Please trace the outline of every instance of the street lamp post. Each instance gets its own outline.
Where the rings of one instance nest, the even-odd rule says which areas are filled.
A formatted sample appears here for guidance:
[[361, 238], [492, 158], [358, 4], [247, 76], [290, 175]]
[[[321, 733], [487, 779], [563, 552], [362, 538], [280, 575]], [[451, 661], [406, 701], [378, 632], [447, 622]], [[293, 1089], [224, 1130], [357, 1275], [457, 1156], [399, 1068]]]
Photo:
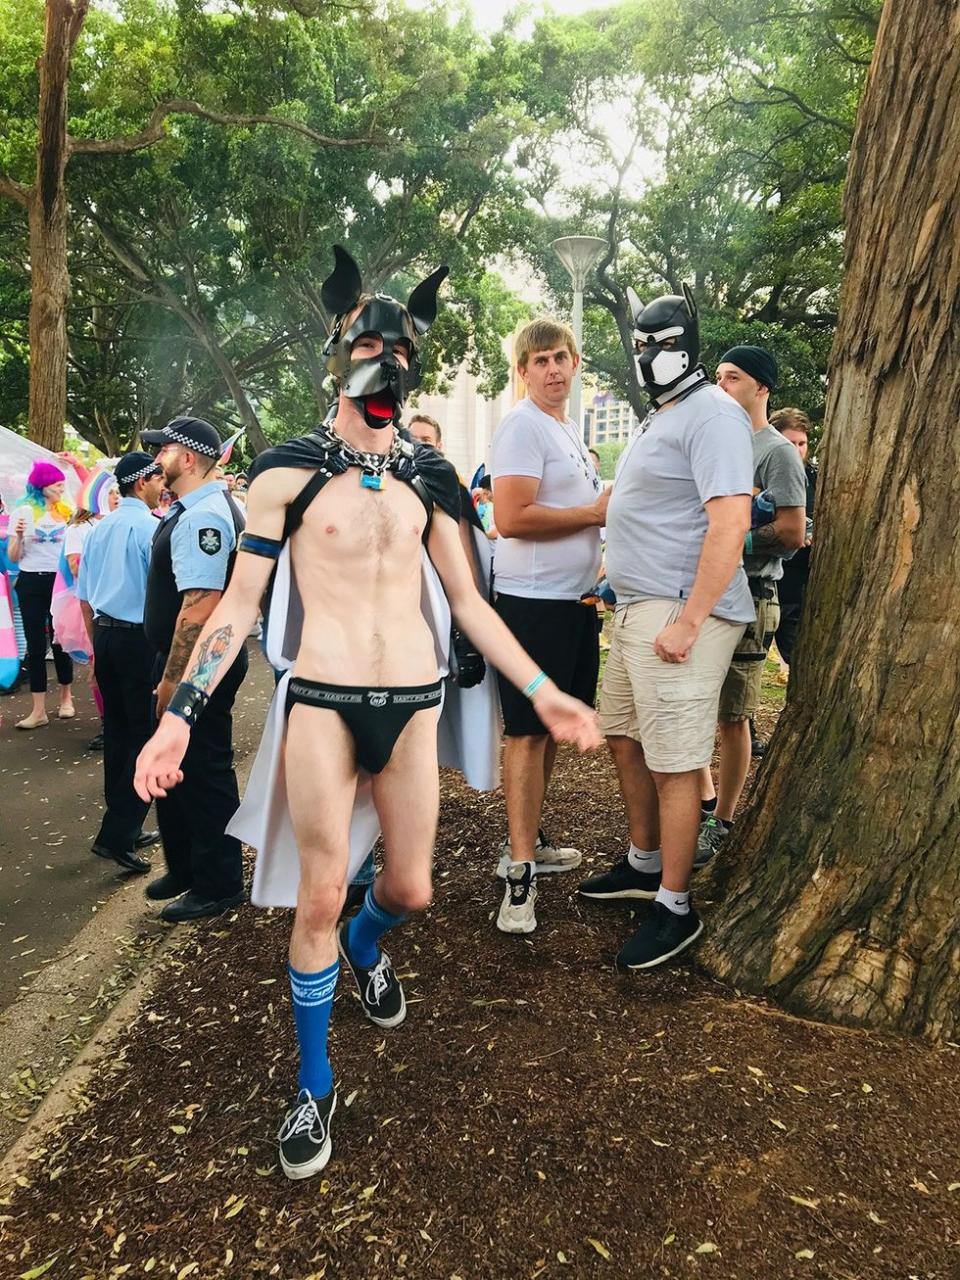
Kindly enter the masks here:
[[581, 364], [576, 373], [571, 388], [569, 407], [570, 416], [582, 432], [582, 365], [583, 343], [582, 337], [583, 319], [583, 291], [587, 275], [607, 245], [605, 240], [591, 236], [568, 236], [553, 240], [552, 247], [572, 278], [573, 298], [572, 325], [577, 347], [581, 354]]

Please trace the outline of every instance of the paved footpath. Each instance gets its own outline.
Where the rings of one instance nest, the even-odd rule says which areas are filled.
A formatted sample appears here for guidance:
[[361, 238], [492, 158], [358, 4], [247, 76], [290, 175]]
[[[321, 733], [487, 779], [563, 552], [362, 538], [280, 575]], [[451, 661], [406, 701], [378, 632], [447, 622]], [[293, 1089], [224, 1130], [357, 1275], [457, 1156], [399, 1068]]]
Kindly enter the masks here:
[[[47, 727], [28, 732], [15, 730], [14, 723], [29, 712], [29, 693], [0, 698], [0, 935], [0, 1012], [8, 1008], [44, 967], [132, 877], [89, 851], [99, 825], [102, 802], [102, 754], [86, 751], [86, 743], [98, 732], [99, 722], [83, 669], [78, 667], [75, 688], [76, 719], [68, 721], [51, 720]], [[255, 642], [251, 642], [251, 673], [238, 695], [235, 722], [235, 749], [239, 770], [257, 746], [273, 682]], [[148, 854], [162, 871], [162, 853], [157, 845]], [[52, 709], [58, 693], [52, 681], [47, 703]], [[156, 829], [155, 815], [151, 809], [144, 829]]]

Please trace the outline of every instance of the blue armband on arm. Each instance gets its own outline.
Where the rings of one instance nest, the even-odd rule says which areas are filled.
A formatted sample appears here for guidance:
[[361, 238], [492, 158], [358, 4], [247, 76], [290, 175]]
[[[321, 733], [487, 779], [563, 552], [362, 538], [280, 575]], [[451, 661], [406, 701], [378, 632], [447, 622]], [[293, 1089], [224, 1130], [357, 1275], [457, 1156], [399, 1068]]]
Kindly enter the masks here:
[[278, 559], [283, 546], [283, 539], [274, 539], [244, 531], [240, 536], [238, 544], [238, 551], [242, 551], [267, 558]]

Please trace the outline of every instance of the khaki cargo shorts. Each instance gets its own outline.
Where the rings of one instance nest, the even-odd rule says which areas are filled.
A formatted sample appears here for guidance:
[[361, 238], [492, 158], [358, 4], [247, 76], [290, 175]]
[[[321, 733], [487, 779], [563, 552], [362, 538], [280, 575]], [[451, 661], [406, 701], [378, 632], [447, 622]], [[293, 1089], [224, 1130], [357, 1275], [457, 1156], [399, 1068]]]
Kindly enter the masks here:
[[732, 722], [752, 717], [759, 705], [764, 665], [779, 623], [780, 609], [777, 599], [754, 600], [757, 620], [747, 626], [735, 652], [721, 691], [718, 717], [721, 722]]
[[648, 767], [656, 772], [675, 773], [691, 771], [709, 764], [713, 753], [719, 695], [735, 649], [745, 627], [712, 616], [706, 620], [685, 664], [664, 663], [654, 652], [653, 643], [659, 631], [679, 617], [684, 603], [674, 600], [652, 599], [617, 608], [610, 626], [610, 647], [604, 673], [599, 709], [602, 731], [606, 736], [627, 736], [641, 743]]

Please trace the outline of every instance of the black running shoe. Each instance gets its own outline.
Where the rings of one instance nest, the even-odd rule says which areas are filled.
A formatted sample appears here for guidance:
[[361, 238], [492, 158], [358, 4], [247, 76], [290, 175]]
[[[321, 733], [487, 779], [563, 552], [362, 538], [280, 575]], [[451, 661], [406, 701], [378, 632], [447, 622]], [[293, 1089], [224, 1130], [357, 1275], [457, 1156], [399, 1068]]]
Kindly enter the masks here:
[[692, 907], [686, 915], [680, 915], [672, 911], [661, 902], [655, 902], [650, 915], [632, 937], [626, 942], [617, 958], [617, 968], [647, 969], [659, 966], [682, 952], [699, 937], [703, 929], [702, 922]]
[[368, 967], [357, 964], [351, 959], [347, 944], [348, 923], [344, 922], [337, 929], [338, 949], [354, 978], [365, 1014], [377, 1026], [386, 1029], [396, 1027], [404, 1021], [406, 1013], [406, 1003], [402, 987], [387, 953], [380, 950], [378, 961], [372, 966]]
[[587, 898], [599, 900], [635, 899], [651, 900], [655, 898], [660, 887], [661, 873], [638, 872], [630, 863], [628, 856], [624, 855], [609, 871], [590, 877], [581, 883], [577, 891], [579, 895]]
[[322, 1170], [328, 1162], [332, 1151], [331, 1120], [336, 1107], [337, 1097], [334, 1088], [322, 1099], [315, 1099], [307, 1089], [301, 1089], [294, 1104], [287, 1112], [278, 1134], [280, 1161], [284, 1174], [291, 1180], [304, 1179]]

